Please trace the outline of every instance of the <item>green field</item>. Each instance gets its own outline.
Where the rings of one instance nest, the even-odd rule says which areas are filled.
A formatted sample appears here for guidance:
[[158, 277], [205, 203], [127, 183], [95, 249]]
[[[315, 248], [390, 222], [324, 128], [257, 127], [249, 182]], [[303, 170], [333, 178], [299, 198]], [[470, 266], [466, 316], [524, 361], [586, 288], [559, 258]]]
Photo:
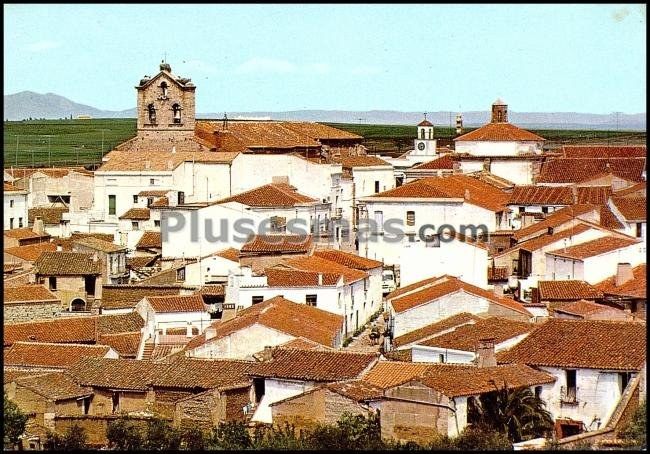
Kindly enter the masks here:
[[[120, 143], [134, 136], [136, 132], [136, 119], [98, 119], [76, 120], [50, 120], [10, 121], [4, 123], [4, 166], [58, 166], [100, 164], [102, 155]], [[364, 144], [370, 152], [379, 152], [397, 156], [411, 148], [416, 132], [416, 126], [325, 123], [334, 127], [361, 135], [365, 138]], [[554, 147], [564, 143], [576, 143], [645, 144], [646, 132], [613, 131], [554, 130], [532, 130], [548, 140], [547, 146]], [[441, 147], [450, 143], [454, 133], [454, 129], [447, 127], [435, 127], [435, 133]], [[465, 133], [473, 128], [466, 128]]]

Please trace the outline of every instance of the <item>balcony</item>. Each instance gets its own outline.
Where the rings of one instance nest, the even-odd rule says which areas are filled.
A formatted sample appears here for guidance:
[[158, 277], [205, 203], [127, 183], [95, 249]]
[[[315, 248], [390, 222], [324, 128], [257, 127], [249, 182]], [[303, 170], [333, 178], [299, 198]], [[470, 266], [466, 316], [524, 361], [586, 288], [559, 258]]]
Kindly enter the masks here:
[[560, 400], [561, 404], [572, 405], [578, 405], [577, 394], [577, 390], [580, 388], [574, 387], [568, 387], [562, 386], [560, 392]]

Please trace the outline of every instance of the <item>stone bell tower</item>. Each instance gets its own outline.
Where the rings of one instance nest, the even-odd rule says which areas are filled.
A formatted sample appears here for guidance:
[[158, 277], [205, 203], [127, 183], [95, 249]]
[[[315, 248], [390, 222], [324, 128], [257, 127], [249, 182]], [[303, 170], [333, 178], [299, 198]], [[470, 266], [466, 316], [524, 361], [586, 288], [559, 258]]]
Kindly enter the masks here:
[[185, 136], [193, 136], [195, 124], [195, 86], [190, 79], [174, 75], [171, 71], [171, 66], [163, 60], [159, 66], [160, 72], [153, 77], [145, 76], [141, 79], [139, 85], [135, 87], [137, 91], [137, 125], [138, 135], [161, 138], [171, 136], [176, 139]]
[[508, 107], [504, 101], [499, 98], [492, 105], [492, 112], [491, 123], [508, 123], [507, 113]]

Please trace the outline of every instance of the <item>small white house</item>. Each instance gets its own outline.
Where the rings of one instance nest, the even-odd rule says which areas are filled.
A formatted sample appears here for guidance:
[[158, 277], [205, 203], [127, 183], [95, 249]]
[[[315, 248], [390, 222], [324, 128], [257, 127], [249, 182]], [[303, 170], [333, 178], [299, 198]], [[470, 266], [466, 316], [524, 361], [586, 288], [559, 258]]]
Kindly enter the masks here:
[[4, 182], [4, 208], [3, 212], [4, 224], [4, 230], [9, 230], [19, 228], [27, 227], [28, 219], [28, 207], [27, 202], [28, 192], [13, 185], [13, 184]]
[[203, 332], [211, 323], [211, 318], [200, 294], [190, 295], [149, 296], [142, 299], [135, 307], [135, 311], [139, 313], [145, 321], [145, 326], [142, 339], [155, 338], [168, 335], [167, 331], [171, 329], [187, 329], [186, 337], [191, 337], [193, 331]]

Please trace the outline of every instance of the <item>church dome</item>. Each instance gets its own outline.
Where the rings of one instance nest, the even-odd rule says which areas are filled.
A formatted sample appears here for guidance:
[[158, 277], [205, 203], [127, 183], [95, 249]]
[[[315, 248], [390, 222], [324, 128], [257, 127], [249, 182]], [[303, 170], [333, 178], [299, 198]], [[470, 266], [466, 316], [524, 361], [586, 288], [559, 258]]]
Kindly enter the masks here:
[[507, 105], [505, 101], [504, 102], [501, 98], [497, 98], [497, 100], [491, 105], [496, 106], [503, 106]]

